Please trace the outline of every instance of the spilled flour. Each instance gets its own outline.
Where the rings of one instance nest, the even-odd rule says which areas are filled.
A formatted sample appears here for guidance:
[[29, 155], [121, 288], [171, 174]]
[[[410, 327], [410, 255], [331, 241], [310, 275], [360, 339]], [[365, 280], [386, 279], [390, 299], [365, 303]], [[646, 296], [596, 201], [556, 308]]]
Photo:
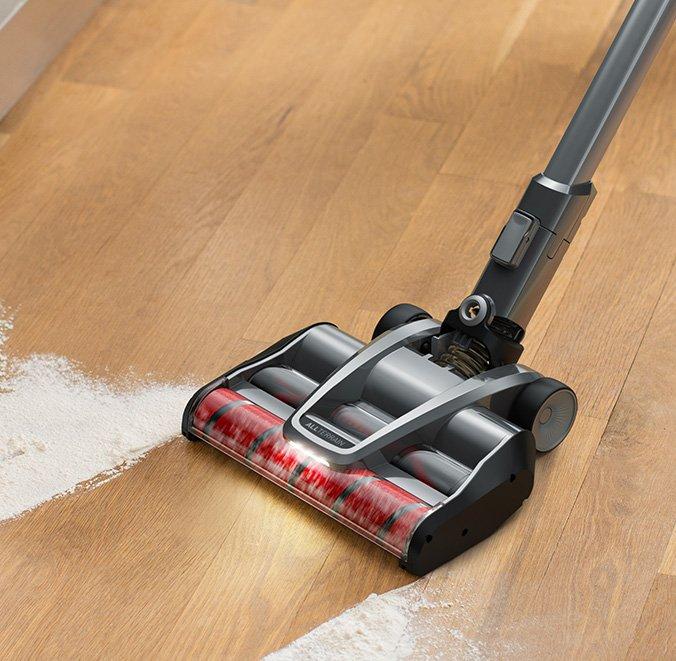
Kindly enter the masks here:
[[430, 588], [427, 579], [421, 579], [411, 584], [380, 595], [372, 594], [367, 599], [314, 629], [285, 648], [267, 656], [265, 661], [361, 661], [419, 659], [464, 659], [521, 658], [526, 648], [519, 643], [492, 636], [490, 646], [465, 634], [463, 630], [474, 630], [474, 624], [464, 612], [472, 601], [471, 595], [459, 593], [452, 601]]
[[151, 448], [179, 435], [181, 414], [187, 400], [195, 390], [194, 386], [136, 382], [117, 387], [87, 376], [66, 358], [47, 355], [35, 355], [23, 360], [9, 360], [3, 348], [12, 327], [11, 317], [0, 306], [0, 520], [10, 518], [60, 494], [71, 492], [79, 485], [101, 475], [112, 476], [137, 460]]
[[421, 607], [421, 596], [416, 584], [381, 595], [373, 594], [359, 604], [313, 630], [287, 647], [266, 657], [270, 661], [290, 661], [296, 659], [350, 659], [354, 660], [388, 658], [386, 659], [405, 658], [414, 650], [415, 638], [409, 627], [412, 617]]
[[453, 585], [451, 577], [441, 581], [433, 574], [411, 584], [380, 595], [373, 594], [360, 603], [314, 629], [284, 648], [268, 655], [265, 661], [365, 661], [388, 660], [507, 659], [540, 658], [547, 655], [539, 643], [545, 629], [532, 619], [527, 622], [513, 622], [498, 629], [476, 619], [477, 612], [482, 612], [474, 593]]

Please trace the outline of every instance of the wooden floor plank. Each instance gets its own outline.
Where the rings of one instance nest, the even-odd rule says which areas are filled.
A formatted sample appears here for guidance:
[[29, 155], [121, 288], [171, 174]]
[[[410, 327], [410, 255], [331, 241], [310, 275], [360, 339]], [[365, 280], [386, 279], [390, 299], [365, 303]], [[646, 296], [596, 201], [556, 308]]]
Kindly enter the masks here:
[[659, 568], [660, 573], [667, 574], [667, 575], [676, 576], [676, 526], [675, 526], [668, 546], [666, 550], [661, 564]]
[[286, 629], [268, 650], [273, 650], [289, 643], [331, 618], [336, 616], [373, 593], [383, 593], [414, 581], [415, 577], [402, 570], [389, 554], [374, 546], [368, 541], [341, 527], [335, 527], [334, 541], [322, 567], [309, 586], [303, 602], [298, 605]]
[[612, 196], [613, 190], [612, 186], [608, 186], [597, 193], [590, 209], [582, 221], [573, 241], [563, 258], [541, 302], [528, 325], [527, 332], [523, 342], [524, 351], [520, 360], [526, 364], [531, 364], [547, 334], [549, 327], [560, 309], [566, 293], [574, 277], [581, 259], [596, 229], [599, 219], [605, 211], [606, 204]]
[[[392, 90], [402, 85], [406, 74], [437, 30], [444, 15], [444, 7], [435, 2], [417, 3], [414, 9], [408, 2], [394, 3], [375, 4], [345, 43], [340, 60], [330, 64], [310, 96], [289, 119], [283, 139], [273, 150], [218, 228], [211, 233], [210, 240], [176, 288], [157, 320], [159, 326], [170, 324], [179, 314], [190, 326], [187, 336], [202, 337], [216, 355], [226, 355], [233, 343], [241, 337], [269, 291], [296, 254], [300, 243], [318, 219], [371, 134]], [[223, 282], [228, 284], [227, 303], [229, 309], [238, 309], [233, 315], [222, 305], [214, 304], [224, 298]], [[195, 356], [194, 369], [205, 370], [207, 357]], [[392, 24], [381, 21], [385, 4], [393, 19]], [[143, 355], [146, 349], [141, 345], [138, 354]], [[252, 256], [260, 256], [259, 261], [251, 262]], [[189, 315], [178, 312], [190, 308]]]
[[[142, 84], [148, 74], [162, 59], [162, 52], [178, 41], [203, 9], [205, 3], [188, 0], [136, 0], [129, 2], [109, 3], [106, 8], [110, 15], [105, 27], [65, 72], [64, 79], [76, 82], [129, 89], [133, 89]], [[148, 30], [149, 24], [153, 30]]]
[[506, 215], [518, 199], [519, 190], [515, 185], [489, 183], [455, 176], [439, 175], [390, 256], [373, 286], [365, 292], [361, 305], [362, 309], [382, 313], [393, 305], [402, 302], [413, 302], [438, 317], [443, 316], [451, 303], [461, 301], [480, 273], [499, 228], [504, 224]]
[[[110, 302], [102, 312], [104, 330], [101, 339], [108, 346], [128, 346], [158, 327], [171, 327], [177, 315], [189, 319], [202, 298], [202, 284], [189, 274], [208, 269], [219, 271], [225, 264], [246, 265], [246, 255], [255, 254], [261, 247], [253, 245], [249, 251], [236, 246], [236, 236], [248, 234], [247, 225], [230, 213], [254, 176], [305, 101], [330, 60], [370, 7], [359, 0], [341, 4], [339, 11], [334, 2], [297, 3], [275, 27], [253, 59], [249, 52], [241, 69], [229, 80], [226, 92], [212, 114], [135, 213], [131, 223], [101, 251], [90, 268], [90, 288], [73, 287], [70, 309], [77, 309], [95, 299], [102, 286], [109, 292]], [[172, 373], [179, 367], [206, 375], [210, 374], [194, 359], [180, 366], [165, 360], [157, 361], [157, 347], [149, 352], [143, 347], [130, 357], [140, 369]], [[211, 326], [200, 322], [201, 331], [218, 338], [225, 329], [225, 323]], [[149, 248], [166, 256], [160, 264], [143, 259]], [[128, 308], [128, 289], [139, 286], [141, 296]], [[159, 221], [166, 230], [148, 246], [148, 238]], [[158, 318], [145, 316], [145, 309], [156, 302], [164, 307], [166, 315], [153, 306]], [[131, 265], [123, 274], [115, 273], [121, 253]], [[311, 20], [329, 23], [329, 27], [318, 33]], [[231, 347], [221, 352], [222, 346], [212, 349], [221, 362]], [[209, 370], [214, 359], [207, 354], [203, 358]], [[271, 68], [269, 61], [275, 53], [282, 53]], [[274, 215], [276, 200], [270, 200], [269, 213]], [[224, 296], [222, 290], [210, 300], [210, 304]], [[309, 140], [293, 149], [303, 149], [313, 143]], [[116, 319], [122, 308], [126, 318]], [[261, 280], [261, 273], [252, 273], [254, 279]], [[82, 359], [96, 361], [95, 354]], [[176, 339], [165, 335], [171, 345]], [[215, 304], [213, 312], [223, 309]]]
[[490, 85], [496, 72], [521, 33], [538, 0], [492, 0], [478, 3], [471, 0], [460, 0], [449, 7], [449, 20], [421, 57], [402, 89], [392, 99], [386, 111], [394, 115], [441, 122], [464, 127], [476, 106]]
[[[200, 447], [189, 443], [175, 443], [156, 451], [131, 470], [98, 489], [49, 503], [35, 512], [0, 527], [2, 563], [3, 608], [0, 617], [0, 646], [12, 657], [25, 655], [29, 650], [43, 658], [86, 655], [98, 648], [102, 656], [144, 656], [164, 638], [203, 575], [194, 569], [208, 567], [224, 536], [245, 506], [256, 483], [249, 472], [220, 456], [205, 456]], [[100, 557], [109, 559], [102, 567]], [[166, 470], [166, 461], [173, 467]]]
[[[351, 206], [344, 208], [335, 204], [326, 211], [320, 223], [312, 229], [291, 263], [266, 299], [246, 332], [246, 337], [271, 341], [291, 330], [283, 311], [290, 299], [296, 300], [301, 289], [305, 293], [300, 299], [308, 303], [307, 317], [303, 316], [301, 324], [309, 323], [319, 315], [349, 329], [351, 312], [344, 318], [337, 317], [342, 310], [352, 310], [346, 298], [370, 287], [373, 277], [381, 270], [383, 258], [392, 251], [391, 244], [398, 238], [397, 225], [390, 212], [373, 235], [365, 209], [368, 204], [368, 188], [379, 186], [366, 176], [367, 183], [363, 198], [354, 199], [339, 189], [335, 197]], [[486, 6], [469, 3], [460, 3], [453, 6], [447, 26], [422, 56], [415, 69], [386, 110], [393, 115], [423, 119], [438, 118], [447, 128], [434, 137], [436, 153], [429, 147], [430, 157], [424, 167], [438, 168], [434, 155], [448, 150], [462, 130], [471, 110], [488, 86], [495, 71], [519, 33], [535, 3], [519, 4], [519, 11], [509, 3], [490, 3]], [[444, 57], [449, 39], [454, 41], [454, 52], [464, 51], [469, 43], [482, 54], [475, 61], [471, 77], [455, 58]], [[362, 232], [370, 234], [370, 242], [343, 226], [350, 217], [361, 223]], [[383, 249], [372, 241], [381, 234], [386, 242]], [[440, 218], [431, 221], [439, 232], [444, 221]], [[425, 90], [433, 90], [440, 98], [427, 98]], [[313, 273], [311, 290], [307, 289], [307, 273]], [[489, 44], [478, 40], [474, 31], [479, 31]], [[365, 174], [353, 169], [353, 178], [357, 180]], [[393, 186], [396, 178], [387, 172]], [[400, 129], [403, 135], [407, 126], [402, 124]], [[395, 257], [392, 261], [396, 269], [399, 265]], [[411, 163], [411, 170], [421, 169]], [[342, 236], [346, 245], [340, 248]]]
[[[265, 9], [253, 8], [246, 14], [229, 4], [205, 13], [200, 35], [209, 36], [211, 30], [223, 34], [222, 24], [229, 25], [233, 37], [225, 50], [212, 37], [201, 42], [203, 47], [177, 49], [164, 59], [155, 76], [146, 79], [143, 89], [134, 94], [113, 88], [83, 85], [67, 81], [58, 81], [40, 106], [22, 122], [21, 130], [0, 156], [0, 171], [3, 177], [0, 211], [10, 232], [2, 246], [9, 273], [15, 278], [6, 282], [5, 297], [12, 297], [11, 286], [17, 283], [20, 288], [30, 281], [36, 290], [53, 278], [64, 287], [74, 256], [94, 258], [103, 243], [118, 232], [204, 118], [213, 112], [213, 105], [224, 90], [224, 81], [211, 70], [226, 65], [231, 57], [247, 58], [245, 50], [265, 33], [276, 15]], [[87, 251], [79, 250], [82, 244], [89, 246]]]
[[[531, 175], [541, 169], [630, 3], [539, 0], [342, 0], [204, 0], [110, 0], [0, 125], [0, 216], [0, 295], [17, 319], [6, 349], [13, 355], [52, 351], [80, 361], [85, 372], [115, 376], [128, 370], [202, 382], [253, 354], [287, 331], [325, 316], [366, 340], [381, 313], [406, 299], [440, 316], [465, 296], [479, 275], [495, 237]], [[490, 538], [421, 582], [427, 596], [448, 605], [424, 611], [432, 631], [416, 652], [452, 655], [461, 632], [473, 653], [500, 657], [673, 656], [674, 566], [673, 456], [672, 366], [674, 215], [672, 36], [656, 63], [599, 173], [597, 198], [528, 330], [524, 362], [575, 387], [582, 411], [566, 444], [538, 459], [534, 492], [521, 511]], [[0, 648], [9, 658], [208, 658], [258, 658], [369, 595], [413, 581], [389, 555], [208, 447], [178, 439], [156, 450], [114, 481], [51, 502], [0, 527]]]
[[[650, 318], [655, 310], [674, 258], [672, 218], [676, 207], [671, 199], [632, 191], [614, 194], [605, 207], [572, 282], [561, 302], [560, 311], [552, 321], [532, 363], [533, 368], [547, 372], [549, 366], [558, 365], [557, 378], [571, 386], [577, 393], [581, 412], [604, 420], [608, 418], [629, 370]], [[660, 258], [655, 260], [655, 241], [662, 246]], [[651, 227], [651, 232], [636, 231], [636, 227]]]
[[[128, 344], [151, 330], [155, 320], [145, 313], [154, 301], [162, 302], [161, 290], [173, 292], [238, 197], [283, 130], [289, 107], [299, 102], [323, 69], [323, 61], [342, 41], [368, 6], [359, 1], [344, 5], [340, 17], [318, 36], [308, 21], [309, 16], [328, 20], [336, 13], [335, 3], [325, 2], [315, 7], [300, 4], [274, 24], [271, 34], [257, 46], [258, 57], [252, 58], [249, 50], [235, 50], [232, 77], [215, 86], [208, 68], [194, 70], [184, 61], [182, 72], [193, 79], [193, 97], [173, 89], [177, 73], [158, 81], [155, 93], [144, 89], [130, 118], [107, 143], [123, 140], [136, 141], [147, 125], [148, 152], [126, 164], [123, 147], [115, 147], [107, 162], [95, 168], [93, 194], [99, 194], [98, 179], [106, 179], [109, 168], [114, 170], [123, 192], [88, 206], [79, 196], [68, 204], [65, 218], [58, 217], [60, 207], [51, 208], [44, 221], [53, 220], [60, 229], [55, 242], [44, 233], [22, 239], [21, 253], [33, 257], [22, 260], [16, 255], [6, 291], [9, 300], [20, 299], [27, 282], [40, 283], [23, 312], [24, 324], [51, 314], [54, 322], [48, 335], [25, 326], [12, 338], [18, 351], [52, 349], [75, 357], [85, 363], [96, 365], [103, 346], [112, 358], [108, 368], [116, 370], [115, 355], [128, 362]], [[91, 310], [99, 344], [82, 340], [92, 332], [85, 323], [78, 326], [80, 334], [60, 334], [61, 319], [77, 319], [83, 310]], [[190, 52], [189, 62], [216, 65], [224, 56], [220, 48], [206, 54]], [[223, 6], [204, 16], [203, 32], [225, 20]], [[180, 97], [182, 110], [168, 122], [164, 113], [168, 101], [173, 106]], [[57, 282], [62, 295], [57, 306], [49, 297], [49, 282]], [[251, 45], [258, 35], [240, 26], [242, 44]], [[278, 68], [270, 70], [268, 61], [276, 51], [286, 54], [277, 60]], [[147, 103], [163, 116], [157, 128]], [[317, 57], [301, 68], [298, 64], [309, 51]], [[83, 186], [82, 177], [73, 172], [73, 185]], [[213, 105], [197, 110], [189, 101], [201, 107], [210, 98]], [[149, 251], [163, 258], [147, 260]], [[267, 31], [270, 17], [266, 14], [262, 20]], [[78, 214], [87, 218], [87, 223], [78, 222]], [[196, 135], [187, 143], [186, 131]], [[132, 289], [138, 294], [130, 300], [128, 293]], [[88, 272], [85, 282], [77, 274]], [[140, 363], [140, 369], [157, 367]], [[83, 242], [93, 249], [82, 251]], [[120, 354], [113, 346], [126, 347]]]
[[676, 194], [676, 167], [674, 163], [672, 141], [663, 137], [676, 133], [676, 123], [672, 106], [676, 88], [676, 71], [673, 64], [676, 53], [676, 34], [672, 31], [644, 82], [600, 167], [596, 178], [600, 187], [610, 181], [617, 190], [637, 190], [672, 197]]
[[[631, 643], [631, 637], [651, 588], [654, 574], [665, 552], [676, 516], [676, 502], [664, 494], [673, 494], [676, 487], [673, 470], [676, 456], [671, 438], [676, 422], [672, 403], [675, 381], [670, 359], [674, 338], [674, 273], [651, 313], [653, 321], [647, 331], [565, 528], [531, 611], [542, 618], [547, 614], [558, 617], [557, 627], [563, 628], [556, 654], [561, 658], [596, 655], [608, 658], [624, 656]], [[582, 584], [595, 589], [579, 589]], [[661, 636], [667, 636], [670, 631], [662, 630]]]
[[98, 10], [94, 11], [84, 27], [64, 46], [62, 51], [46, 66], [40, 75], [17, 101], [7, 114], [0, 119], [0, 132], [12, 133], [20, 128], [26, 118], [37, 113], [50, 114], [48, 110], [49, 106], [45, 104], [46, 98], [54, 85], [62, 80], [65, 73], [68, 69], [100, 34], [107, 26], [114, 14], [112, 7], [113, 3], [101, 3]]
[[[23, 255], [23, 262], [29, 261], [28, 253], [15, 247], [17, 241], [30, 236], [32, 223], [50, 207], [56, 209], [53, 217], [63, 213], [69, 202], [65, 201], [64, 171], [78, 172], [85, 151], [101, 149], [102, 145], [101, 131], [110, 124], [110, 112], [130, 100], [128, 94], [119, 89], [70, 84], [59, 80], [54, 82], [44, 93], [34, 112], [28, 114], [12, 132], [12, 138], [0, 152], [0, 175], [1, 181], [0, 212], [3, 218], [0, 234], [0, 256], [10, 268], [13, 254], [19, 263], [18, 255]], [[4, 283], [6, 297], [10, 295], [8, 278]]]
[[[175, 658], [180, 655], [199, 657], [258, 658], [265, 652], [278, 647], [290, 616], [309, 590], [305, 579], [318, 571], [331, 547], [332, 537], [329, 532], [336, 524], [309, 506], [288, 507], [288, 494], [264, 480], [258, 480], [256, 488], [229, 534], [225, 538], [213, 562], [204, 573], [201, 582], [157, 653], [161, 658]], [[257, 563], [256, 569], [242, 570], [243, 563]], [[258, 631], [259, 635], [251, 636], [252, 631]], [[266, 525], [256, 525], [260, 521], [265, 521]]]
[[[378, 275], [436, 174], [453, 142], [456, 131], [447, 125], [417, 120], [383, 117], [337, 189], [326, 210], [309, 231], [290, 262], [278, 279], [251, 322], [245, 334], [248, 339], [272, 342], [303, 326], [316, 322], [317, 318], [330, 320], [343, 328], [349, 326], [354, 308]], [[295, 310], [292, 322], [286, 311], [290, 306]]]
[[626, 658], [638, 661], [645, 659], [673, 659], [676, 655], [676, 645], [674, 641], [674, 633], [676, 629], [676, 610], [673, 606], [676, 602], [676, 576], [657, 574], [636, 629], [636, 633]]

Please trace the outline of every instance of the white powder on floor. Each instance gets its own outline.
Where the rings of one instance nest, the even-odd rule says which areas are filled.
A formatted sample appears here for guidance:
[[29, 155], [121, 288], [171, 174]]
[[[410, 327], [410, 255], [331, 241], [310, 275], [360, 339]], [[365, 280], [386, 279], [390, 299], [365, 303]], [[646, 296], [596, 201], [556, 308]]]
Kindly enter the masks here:
[[[482, 624], [480, 629], [485, 640], [475, 640], [467, 631], [477, 631], [477, 624], [467, 612], [474, 612], [472, 594], [452, 588], [452, 580], [442, 589], [430, 589], [425, 577], [411, 584], [380, 595], [372, 594], [362, 602], [317, 627], [288, 646], [265, 657], [266, 661], [374, 661], [384, 659], [391, 661], [414, 659], [438, 660], [455, 659], [512, 659], [543, 656], [538, 648], [524, 644], [524, 633], [532, 628], [532, 622], [527, 628], [511, 627], [511, 632], [495, 631]], [[447, 598], [449, 593], [454, 594], [452, 599]]]
[[0, 378], [6, 373], [7, 365], [7, 357], [4, 351], [4, 346], [13, 327], [13, 321], [12, 317], [8, 315], [1, 303], [0, 306]]
[[417, 584], [413, 584], [381, 595], [373, 594], [359, 604], [316, 628], [287, 647], [265, 657], [270, 661], [289, 661], [294, 659], [321, 660], [349, 660], [396, 659], [407, 658], [414, 649], [415, 637], [409, 627], [413, 614], [420, 609], [421, 597]]
[[146, 382], [127, 383], [117, 386], [87, 376], [66, 358], [48, 355], [35, 355], [23, 360], [12, 360], [7, 357], [4, 346], [12, 326], [12, 319], [0, 305], [0, 520], [8, 519], [60, 494], [67, 493], [99, 476], [109, 477], [132, 464], [150, 449], [179, 435], [182, 410], [196, 388], [192, 386]]

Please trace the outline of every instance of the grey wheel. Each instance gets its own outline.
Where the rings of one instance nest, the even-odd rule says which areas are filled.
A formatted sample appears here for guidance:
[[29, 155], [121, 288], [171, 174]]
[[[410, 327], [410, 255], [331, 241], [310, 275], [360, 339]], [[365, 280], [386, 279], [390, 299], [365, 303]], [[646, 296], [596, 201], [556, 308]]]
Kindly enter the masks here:
[[512, 408], [511, 417], [514, 422], [525, 429], [530, 429], [534, 435], [536, 448], [540, 452], [548, 452], [557, 446], [565, 439], [573, 425], [577, 411], [577, 399], [572, 389], [557, 380], [548, 378], [543, 378], [526, 386], [517, 397]]

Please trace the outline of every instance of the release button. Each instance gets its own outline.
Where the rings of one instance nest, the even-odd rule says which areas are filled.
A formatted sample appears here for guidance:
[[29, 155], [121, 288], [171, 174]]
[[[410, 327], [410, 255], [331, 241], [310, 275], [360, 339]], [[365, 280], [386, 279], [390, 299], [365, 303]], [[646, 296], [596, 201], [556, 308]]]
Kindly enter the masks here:
[[539, 226], [539, 221], [515, 211], [511, 216], [501, 232], [491, 252], [492, 259], [499, 264], [507, 268], [514, 269], [518, 267]]

